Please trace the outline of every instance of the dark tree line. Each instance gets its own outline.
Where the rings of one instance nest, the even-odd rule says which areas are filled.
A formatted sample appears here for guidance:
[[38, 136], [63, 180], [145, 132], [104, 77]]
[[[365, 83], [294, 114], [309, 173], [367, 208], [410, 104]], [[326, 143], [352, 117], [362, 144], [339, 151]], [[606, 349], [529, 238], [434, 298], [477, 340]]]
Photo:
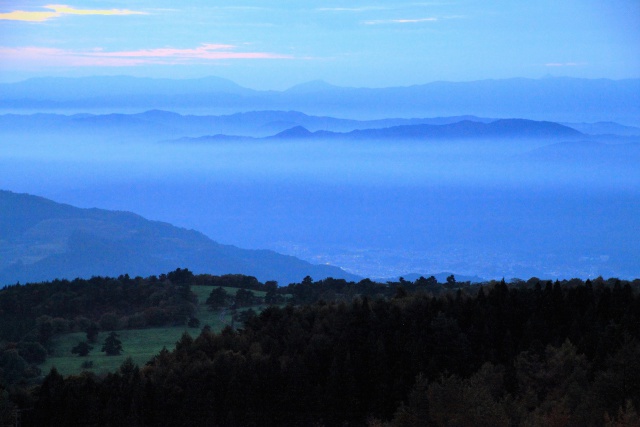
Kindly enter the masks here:
[[160, 318], [164, 324], [185, 322], [187, 317], [195, 310], [195, 297], [190, 290], [190, 282], [181, 277], [177, 281], [175, 276], [185, 276], [193, 278], [193, 274], [187, 270], [178, 270], [167, 275], [131, 278], [126, 275], [117, 278], [95, 277], [88, 279], [62, 280], [33, 284], [8, 286], [0, 290], [0, 340], [18, 341], [31, 333], [36, 341], [52, 333], [77, 329], [84, 330], [89, 322], [104, 323], [117, 328], [106, 327], [101, 329], [125, 329], [132, 326], [155, 326], [155, 322]]
[[23, 380], [30, 381], [39, 376], [40, 372], [36, 365], [44, 362], [51, 347], [52, 339], [57, 335], [73, 332], [86, 332], [88, 342], [77, 348], [77, 354], [86, 354], [90, 343], [95, 343], [99, 330], [108, 331], [170, 325], [185, 325], [196, 310], [196, 297], [190, 289], [195, 277], [188, 269], [179, 269], [166, 275], [131, 278], [126, 274], [117, 278], [95, 277], [90, 279], [62, 280], [32, 284], [8, 286], [0, 290], [0, 385], [9, 385]]
[[232, 297], [223, 287], [216, 287], [211, 292], [206, 301], [206, 303], [212, 311], [230, 307], [234, 309], [251, 306], [263, 303], [266, 299], [256, 297], [254, 293], [250, 290], [243, 288], [238, 289]]
[[277, 282], [273, 281], [268, 281], [264, 283], [258, 281], [255, 277], [238, 274], [229, 274], [218, 276], [216, 275], [203, 274], [194, 276], [193, 285], [198, 286], [228, 287], [258, 291], [267, 291], [278, 286]]
[[54, 370], [30, 394], [15, 396], [14, 401], [34, 409], [24, 414], [24, 425], [236, 426], [255, 425], [375, 425], [410, 426], [435, 425], [573, 425], [578, 426], [637, 425], [640, 405], [640, 300], [638, 284], [613, 280], [546, 282], [533, 279], [509, 285], [499, 281], [481, 286], [445, 287], [436, 293], [420, 287], [409, 291], [401, 284], [371, 284], [367, 293], [345, 302], [345, 294], [368, 285], [331, 281], [290, 285], [286, 291], [297, 299], [318, 293], [326, 297], [304, 305], [268, 308], [258, 315], [246, 319], [242, 330], [225, 329], [217, 335], [206, 329], [195, 339], [185, 334], [172, 352], [164, 350], [141, 369], [127, 361], [118, 372], [99, 378], [91, 374], [63, 378]]

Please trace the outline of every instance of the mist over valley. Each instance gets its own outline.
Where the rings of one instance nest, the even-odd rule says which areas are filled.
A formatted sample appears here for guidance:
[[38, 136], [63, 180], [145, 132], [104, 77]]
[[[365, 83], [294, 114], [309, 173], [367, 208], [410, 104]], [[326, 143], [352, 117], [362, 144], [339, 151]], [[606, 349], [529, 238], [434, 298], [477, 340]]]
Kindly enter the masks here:
[[[433, 274], [445, 271], [484, 278], [529, 277], [558, 278], [608, 276], [632, 277], [640, 274], [637, 231], [640, 227], [640, 175], [638, 171], [640, 132], [621, 117], [621, 122], [581, 121], [577, 111], [571, 122], [530, 120], [516, 114], [492, 118], [491, 111], [460, 108], [455, 116], [403, 118], [391, 107], [383, 120], [372, 109], [365, 120], [313, 115], [310, 110], [260, 110], [229, 114], [182, 114], [154, 109], [134, 113], [0, 114], [0, 180], [2, 189], [41, 196], [78, 207], [130, 211], [148, 218], [199, 231], [218, 242], [248, 249], [269, 249], [314, 263], [337, 266], [361, 277], [395, 277], [412, 273]], [[314, 86], [289, 92], [316, 100], [319, 91], [337, 89]], [[21, 96], [25, 99], [46, 95], [59, 100], [65, 93], [34, 90]], [[179, 80], [174, 87], [158, 81], [158, 91], [181, 93]], [[82, 94], [70, 93], [66, 101], [85, 99]], [[139, 93], [147, 86], [134, 79]], [[242, 97], [248, 92], [229, 85]], [[611, 113], [604, 104], [601, 117]], [[505, 87], [518, 83], [506, 80]]]

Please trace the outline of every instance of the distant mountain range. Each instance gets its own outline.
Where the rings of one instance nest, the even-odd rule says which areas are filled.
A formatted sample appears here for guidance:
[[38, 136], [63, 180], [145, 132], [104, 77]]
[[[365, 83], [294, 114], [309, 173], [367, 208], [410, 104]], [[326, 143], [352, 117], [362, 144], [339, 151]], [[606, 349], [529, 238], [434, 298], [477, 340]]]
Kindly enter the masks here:
[[89, 102], [93, 100], [103, 99], [107, 101], [124, 101], [120, 97], [129, 95], [135, 100], [140, 101], [146, 96], [183, 96], [191, 94], [199, 94], [220, 93], [240, 95], [249, 95], [257, 92], [250, 89], [245, 88], [227, 79], [216, 77], [209, 77], [193, 79], [160, 79], [126, 76], [95, 76], [74, 78], [68, 77], [50, 77], [34, 78], [15, 83], [0, 84], [0, 92], [3, 100], [44, 100], [57, 103], [76, 102]]
[[217, 116], [207, 115], [183, 115], [163, 110], [150, 110], [142, 113], [128, 114], [75, 114], [71, 115], [55, 114], [8, 114], [0, 115], [0, 133], [11, 134], [27, 133], [34, 134], [94, 135], [117, 133], [121, 135], [128, 135], [138, 138], [151, 138], [184, 136], [189, 137], [218, 134], [264, 137], [298, 126], [314, 131], [323, 130], [335, 132], [347, 132], [359, 129], [374, 129], [405, 125], [427, 124], [438, 125], [454, 123], [465, 120], [488, 123], [496, 119], [465, 116], [405, 119], [395, 118], [376, 120], [353, 120], [309, 115], [294, 111], [256, 111]]
[[171, 271], [177, 268], [187, 268], [198, 273], [222, 274], [237, 273], [252, 275], [263, 281], [276, 280], [285, 285], [291, 282], [298, 282], [308, 274], [315, 279], [329, 277], [356, 280], [360, 278], [333, 266], [314, 265], [293, 257], [266, 250], [247, 250], [217, 243], [198, 232], [175, 227], [166, 223], [147, 220], [135, 214], [97, 209], [81, 209], [31, 195], [0, 191], [0, 285], [49, 280], [56, 278], [73, 279], [77, 277], [110, 276], [125, 274], [145, 276]]
[[406, 87], [374, 88], [358, 88], [338, 87], [322, 82], [311, 82], [283, 91], [260, 91], [244, 88], [231, 81], [215, 77], [187, 80], [155, 79], [114, 76], [108, 77], [64, 78], [38, 78], [16, 83], [0, 84], [0, 110], [61, 110], [86, 112], [96, 110], [125, 111], [161, 108], [177, 111], [206, 111], [210, 113], [267, 110], [295, 110], [313, 114], [368, 118], [389, 117], [390, 112], [397, 117], [453, 116], [472, 115], [487, 117], [524, 117], [529, 119], [574, 122], [614, 121], [635, 126], [640, 126], [640, 79], [621, 80], [562, 78], [485, 80], [468, 82], [436, 82]]
[[277, 139], [327, 139], [331, 138], [359, 140], [416, 139], [476, 139], [515, 138], [556, 139], [565, 138], [569, 139], [583, 137], [582, 133], [566, 126], [551, 122], [542, 122], [519, 119], [503, 119], [487, 123], [465, 120], [453, 123], [437, 125], [425, 124], [395, 126], [386, 128], [357, 130], [345, 133], [322, 131], [310, 132], [306, 128], [299, 126], [283, 131], [271, 138]]
[[257, 111], [216, 116], [185, 115], [159, 110], [151, 110], [143, 113], [127, 114], [8, 114], [0, 115], [0, 135], [12, 136], [27, 135], [31, 137], [40, 135], [69, 137], [83, 136], [159, 141], [179, 139], [185, 142], [201, 142], [237, 139], [241, 137], [283, 139], [329, 138], [338, 139], [439, 138], [559, 138], [573, 139], [585, 136], [623, 140], [640, 136], [640, 129], [611, 122], [585, 123], [561, 123], [515, 119], [500, 119], [472, 116], [459, 116], [409, 119], [395, 118], [376, 120], [354, 120], [320, 116], [313, 116], [294, 111]]
[[[587, 138], [584, 134], [570, 127], [551, 122], [543, 122], [519, 119], [501, 119], [489, 122], [479, 122], [466, 120], [445, 124], [420, 124], [404, 125], [381, 128], [358, 129], [347, 132], [334, 132], [325, 130], [311, 131], [302, 126], [295, 126], [278, 133], [269, 137], [259, 138], [263, 140], [348, 140], [356, 141], [405, 140], [427, 140], [481, 139], [515, 139], [572, 140]], [[209, 136], [203, 136], [194, 138], [186, 137], [171, 141], [182, 143], [196, 142], [203, 143], [242, 139], [237, 136], [218, 134]]]
[[[487, 263], [487, 241], [507, 253], [524, 245], [536, 254], [560, 254], [556, 260], [530, 261], [522, 268], [514, 255], [511, 271], [576, 272], [619, 271], [635, 275], [637, 242], [631, 230], [635, 229], [640, 149], [640, 79], [619, 80], [558, 78], [490, 80], [471, 82], [437, 82], [409, 87], [383, 88], [343, 88], [315, 80], [283, 91], [256, 91], [216, 77], [189, 80], [106, 77], [34, 79], [0, 86], [0, 132], [3, 187], [63, 197], [83, 206], [116, 206], [202, 230], [212, 236], [257, 249], [279, 239], [294, 244], [318, 241], [327, 247], [343, 240], [374, 249], [399, 242], [420, 251], [424, 235], [433, 245], [452, 244], [477, 244], [464, 262], [475, 267], [462, 270], [493, 278], [506, 264], [481, 270]], [[269, 251], [251, 251], [218, 244], [202, 234], [145, 219], [130, 213], [80, 209], [25, 195], [0, 192], [0, 284], [78, 276], [159, 274], [179, 267], [212, 274], [243, 273], [285, 284], [305, 277], [356, 277], [332, 266], [319, 266]], [[362, 156], [358, 149], [374, 139], [382, 149]], [[455, 143], [423, 144], [424, 152], [414, 159], [413, 149], [424, 142], [458, 139]], [[510, 189], [486, 198], [485, 189], [495, 184]], [[456, 270], [461, 264], [430, 264], [439, 270]], [[268, 187], [252, 186], [255, 177], [265, 178]], [[472, 185], [484, 190], [473, 192], [455, 187]], [[406, 271], [422, 271], [419, 263]], [[323, 138], [337, 143], [315, 144]], [[231, 147], [229, 157], [217, 155]], [[181, 144], [211, 144], [187, 148]], [[388, 234], [377, 230], [390, 224]], [[575, 193], [559, 193], [575, 186]], [[413, 141], [394, 146], [396, 140]], [[256, 155], [263, 147], [268, 156]], [[506, 250], [502, 241], [513, 243]]]

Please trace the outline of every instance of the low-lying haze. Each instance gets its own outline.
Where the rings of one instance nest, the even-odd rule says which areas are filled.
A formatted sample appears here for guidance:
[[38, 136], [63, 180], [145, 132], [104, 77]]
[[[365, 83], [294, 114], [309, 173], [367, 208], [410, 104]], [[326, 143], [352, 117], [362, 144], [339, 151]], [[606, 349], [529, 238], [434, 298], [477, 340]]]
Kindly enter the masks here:
[[335, 264], [361, 276], [390, 277], [414, 272], [424, 274], [447, 271], [484, 277], [587, 277], [600, 275], [637, 276], [640, 247], [635, 236], [640, 226], [640, 174], [635, 166], [640, 159], [639, 143], [633, 138], [604, 140], [581, 134], [570, 140], [549, 138], [359, 140], [339, 139], [265, 139], [188, 142], [156, 136], [143, 139], [118, 135], [116, 130], [101, 137], [12, 135], [0, 149], [0, 183], [9, 190], [36, 194], [78, 206], [132, 211], [150, 218], [201, 231], [217, 241], [247, 248], [268, 248], [315, 262]]

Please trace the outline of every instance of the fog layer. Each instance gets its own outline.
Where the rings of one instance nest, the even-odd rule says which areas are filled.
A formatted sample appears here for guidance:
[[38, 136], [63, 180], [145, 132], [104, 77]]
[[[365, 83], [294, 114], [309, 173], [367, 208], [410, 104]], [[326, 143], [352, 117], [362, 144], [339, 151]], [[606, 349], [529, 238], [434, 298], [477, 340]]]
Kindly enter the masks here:
[[507, 140], [397, 141], [249, 140], [202, 143], [163, 142], [144, 138], [39, 135], [30, 137], [10, 134], [0, 149], [0, 188], [31, 193], [78, 206], [125, 210], [203, 232], [215, 240], [247, 248], [268, 248], [314, 261], [338, 265], [363, 276], [386, 277], [414, 272], [426, 274], [447, 270], [484, 277], [559, 277], [607, 275], [640, 276], [638, 233], [640, 229], [640, 173], [635, 166], [640, 158], [638, 144], [583, 141]]

